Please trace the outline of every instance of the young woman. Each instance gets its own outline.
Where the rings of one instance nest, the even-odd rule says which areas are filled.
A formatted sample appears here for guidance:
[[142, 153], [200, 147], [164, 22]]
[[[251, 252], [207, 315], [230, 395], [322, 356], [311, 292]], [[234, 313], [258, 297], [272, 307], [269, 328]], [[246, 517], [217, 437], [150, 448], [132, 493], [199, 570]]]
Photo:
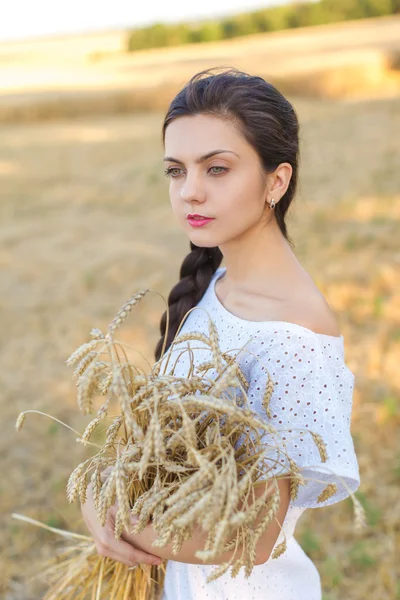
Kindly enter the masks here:
[[[150, 523], [143, 532], [135, 536], [124, 533], [123, 539], [116, 541], [113, 534], [114, 506], [109, 511], [109, 519], [104, 529], [98, 525], [90, 493], [81, 511], [101, 553], [131, 566], [140, 563], [156, 564], [160, 557], [168, 559], [163, 600], [320, 600], [322, 595], [319, 572], [293, 536], [297, 520], [306, 509], [330, 505], [349, 496], [360, 484], [358, 464], [350, 431], [354, 377], [344, 361], [344, 340], [334, 314], [323, 296], [295, 256], [285, 222], [286, 214], [294, 198], [298, 174], [299, 124], [294, 108], [275, 87], [261, 78], [232, 69], [221, 72], [203, 71], [194, 76], [172, 101], [163, 124], [166, 175], [170, 178], [170, 200], [175, 216], [190, 240], [191, 251], [185, 258], [180, 270], [180, 280], [169, 294], [170, 328], [166, 333], [166, 312], [161, 319], [161, 337], [156, 348], [156, 360], [160, 358], [165, 334], [168, 349], [180, 323], [189, 309], [196, 307], [185, 320], [181, 333], [192, 330], [208, 333], [208, 313], [217, 325], [222, 352], [241, 348], [252, 336], [251, 354], [241, 354], [240, 363], [250, 384], [247, 394], [254, 410], [267, 420], [261, 401], [269, 372], [274, 380], [274, 391], [270, 403], [272, 425], [286, 431], [281, 435], [288, 455], [300, 466], [308, 485], [302, 486], [295, 501], [290, 501], [288, 477], [279, 479], [281, 498], [279, 511], [256, 547], [256, 566], [247, 580], [242, 572], [233, 580], [229, 573], [208, 584], [205, 580], [215, 567], [198, 559], [194, 553], [204, 545], [204, 533], [200, 530], [173, 556], [170, 546], [160, 549], [152, 546], [155, 535]], [[320, 434], [327, 445], [328, 461], [323, 464], [308, 429]], [[337, 483], [337, 492], [322, 503], [317, 503], [317, 497], [328, 483]], [[273, 550], [285, 533], [287, 550], [276, 559], [270, 558]], [[177, 375], [187, 373], [188, 352], [178, 362]], [[201, 350], [194, 354], [195, 362], [206, 359]], [[302, 435], [290, 435], [291, 427], [304, 430]], [[230, 553], [225, 553], [215, 564], [224, 562]], [[331, 471], [341, 476], [344, 486]]]

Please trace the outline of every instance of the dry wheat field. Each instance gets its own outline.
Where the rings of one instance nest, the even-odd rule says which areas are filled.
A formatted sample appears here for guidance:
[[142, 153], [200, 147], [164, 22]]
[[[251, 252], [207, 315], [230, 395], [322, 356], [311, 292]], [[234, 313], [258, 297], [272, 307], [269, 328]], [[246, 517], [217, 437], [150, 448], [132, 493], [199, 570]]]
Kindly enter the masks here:
[[256, 67], [258, 74], [267, 78], [285, 93], [310, 97], [333, 98], [380, 98], [400, 95], [400, 14], [384, 17], [250, 35], [223, 41], [147, 50], [130, 53], [125, 52], [126, 32], [122, 31], [13, 42], [0, 44], [0, 121], [48, 119], [77, 115], [164, 109], [169, 99], [194, 72], [204, 68], [216, 66], [233, 66], [244, 70]]
[[[163, 170], [160, 131], [164, 112], [154, 111], [18, 123], [0, 124], [0, 189], [1, 345], [0, 396], [2, 420], [0, 504], [2, 517], [0, 525], [0, 596], [8, 600], [38, 600], [44, 588], [40, 582], [24, 583], [24, 575], [33, 573], [62, 546], [56, 535], [9, 517], [14, 511], [63, 529], [87, 533], [76, 505], [68, 505], [64, 488], [71, 470], [91, 452], [75, 442], [76, 434], [43, 416], [31, 415], [18, 435], [14, 423], [20, 411], [33, 408], [49, 413], [81, 432], [91, 418], [80, 414], [75, 404], [75, 384], [65, 362], [72, 351], [87, 339], [92, 327], [105, 328], [122, 302], [140, 287], [152, 288], [167, 296], [190, 245], [171, 212]], [[351, 531], [351, 499], [323, 510], [307, 511], [296, 529], [296, 536], [321, 573], [325, 600], [356, 600], [371, 597], [387, 600], [400, 599], [398, 548], [400, 544], [400, 436], [400, 267], [400, 139], [400, 96], [343, 100], [290, 96], [301, 121], [301, 172], [299, 190], [288, 222], [298, 257], [337, 313], [345, 340], [346, 363], [356, 376], [352, 427], [362, 480], [357, 496], [367, 511], [368, 528], [358, 537]], [[159, 297], [151, 294], [131, 314], [118, 338], [140, 348], [151, 361], [158, 336], [158, 324], [165, 306]]]

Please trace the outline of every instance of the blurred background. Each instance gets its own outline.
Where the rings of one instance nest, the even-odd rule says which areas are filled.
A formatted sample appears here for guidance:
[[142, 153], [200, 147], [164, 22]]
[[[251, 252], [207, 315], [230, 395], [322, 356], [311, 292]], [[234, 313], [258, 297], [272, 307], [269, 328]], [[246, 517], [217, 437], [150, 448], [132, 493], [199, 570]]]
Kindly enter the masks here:
[[[307, 511], [296, 529], [296, 537], [320, 571], [325, 600], [400, 599], [399, 569], [400, 525], [400, 369], [400, 0], [323, 0], [312, 2], [201, 1], [201, 7], [176, 1], [147, 3], [74, 1], [62, 5], [41, 0], [30, 4], [17, 0], [3, 7], [0, 29], [0, 191], [1, 344], [0, 395], [2, 421], [0, 503], [0, 597], [9, 600], [35, 600], [42, 597], [43, 584], [23, 582], [60, 549], [60, 536], [11, 518], [14, 511], [59, 528], [87, 534], [77, 505], [68, 505], [64, 486], [73, 468], [93, 451], [76, 443], [76, 434], [46, 417], [31, 413], [19, 434], [14, 429], [19, 411], [33, 409], [48, 413], [82, 433], [90, 418], [78, 412], [72, 371], [64, 363], [73, 350], [88, 339], [93, 326], [104, 330], [121, 304], [143, 286], [167, 296], [178, 279], [180, 266], [190, 243], [172, 216], [162, 164], [161, 124], [170, 100], [196, 71], [213, 66], [233, 66], [260, 76], [275, 84], [293, 103], [301, 123], [301, 157], [299, 189], [288, 223], [297, 256], [336, 311], [345, 340], [346, 363], [356, 376], [352, 428], [362, 481], [356, 495], [367, 511], [368, 527], [359, 537], [352, 532], [352, 500], [320, 510]], [[118, 334], [152, 361], [164, 305], [158, 294], [148, 294]]]

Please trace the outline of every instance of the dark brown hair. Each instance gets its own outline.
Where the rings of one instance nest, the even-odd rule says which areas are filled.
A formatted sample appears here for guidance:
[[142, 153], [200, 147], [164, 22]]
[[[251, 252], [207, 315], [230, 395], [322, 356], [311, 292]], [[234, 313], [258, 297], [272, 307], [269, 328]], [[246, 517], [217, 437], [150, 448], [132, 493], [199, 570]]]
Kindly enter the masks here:
[[[233, 68], [228, 68], [219, 73], [213, 73], [214, 69], [207, 69], [194, 75], [172, 101], [166, 114], [162, 130], [162, 141], [164, 145], [166, 128], [172, 121], [182, 116], [201, 114], [211, 114], [230, 121], [236, 126], [247, 142], [251, 144], [259, 155], [261, 164], [266, 173], [273, 172], [283, 161], [292, 165], [292, 174], [287, 191], [275, 206], [274, 211], [277, 223], [285, 239], [293, 246], [286, 227], [285, 216], [295, 194], [298, 175], [299, 147], [299, 127], [297, 115], [291, 103], [270, 83], [258, 76], [253, 76]], [[212, 276], [221, 263], [223, 256], [218, 246], [210, 248], [200, 247], [190, 242], [191, 252], [184, 258], [180, 271], [180, 280], [172, 289], [168, 297], [170, 319], [165, 352], [169, 347], [185, 314], [198, 303], [208, 288]], [[160, 358], [166, 330], [167, 311], [161, 317], [160, 328], [161, 338], [156, 345], [155, 354], [156, 362]]]

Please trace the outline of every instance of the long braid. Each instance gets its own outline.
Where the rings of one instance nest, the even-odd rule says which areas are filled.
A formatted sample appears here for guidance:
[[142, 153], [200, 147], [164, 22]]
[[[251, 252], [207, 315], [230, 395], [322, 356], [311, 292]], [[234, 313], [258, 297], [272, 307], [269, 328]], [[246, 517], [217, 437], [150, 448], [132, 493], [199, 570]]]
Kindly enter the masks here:
[[[221, 263], [223, 256], [218, 246], [213, 248], [199, 247], [190, 242], [191, 252], [184, 258], [180, 271], [180, 280], [172, 289], [168, 297], [168, 304], [170, 315], [169, 330], [167, 333], [166, 352], [174, 338], [180, 324], [186, 313], [198, 303], [203, 296], [208, 287], [213, 275]], [[161, 356], [162, 347], [166, 333], [167, 310], [161, 317], [160, 328], [161, 337], [156, 346], [155, 353], [155, 360], [158, 361]]]

